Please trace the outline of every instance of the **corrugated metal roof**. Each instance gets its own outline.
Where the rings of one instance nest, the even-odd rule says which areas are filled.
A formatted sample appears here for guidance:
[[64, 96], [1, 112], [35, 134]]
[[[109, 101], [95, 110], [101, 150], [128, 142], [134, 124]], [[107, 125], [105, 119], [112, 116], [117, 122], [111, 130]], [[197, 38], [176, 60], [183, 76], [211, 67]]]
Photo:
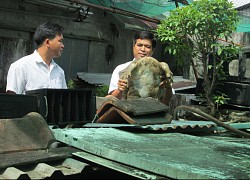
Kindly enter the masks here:
[[168, 132], [184, 132], [182, 131], [188, 132], [192, 132], [209, 131], [209, 130], [212, 131], [217, 126], [215, 123], [207, 121], [185, 121], [171, 120], [173, 121], [169, 124], [157, 124], [143, 125], [123, 124], [116, 124], [96, 123], [88, 123], [82, 126], [85, 127], [89, 127], [87, 128], [94, 127], [103, 127], [124, 128], [135, 128], [143, 130], [161, 131]]
[[12, 166], [5, 169], [0, 174], [0, 179], [39, 179], [52, 178], [56, 179], [65, 178], [66, 176], [70, 176], [83, 173], [83, 172], [87, 172], [91, 170], [91, 169], [90, 165], [77, 160], [71, 158], [67, 158], [67, 159], [57, 162], [59, 161], [54, 161], [49, 163], [47, 162], [38, 163], [26, 165], [27, 166], [24, 165], [16, 167]]
[[171, 124], [155, 125], [151, 125], [141, 126], [142, 129], [144, 129], [158, 131], [175, 131], [177, 132], [185, 130], [185, 131], [192, 132], [197, 131], [197, 132], [211, 129], [211, 128], [216, 126], [216, 124], [212, 122], [206, 121], [183, 121], [173, 120], [172, 119]]
[[53, 148], [45, 150], [27, 150], [14, 152], [2, 153], [0, 155], [0, 179], [34, 179], [57, 178], [61, 178], [66, 176], [70, 176], [83, 173], [92, 170], [90, 165], [86, 163], [74, 159], [72, 153], [80, 151], [79, 149], [71, 147], [65, 146], [64, 143], [62, 147]]
[[92, 73], [82, 72], [78, 72], [77, 75], [80, 79], [88, 83], [96, 85], [108, 85], [109, 87], [110, 83], [111, 75], [113, 74], [109, 73]]
[[[162, 124], [148, 125], [128, 124], [118, 124], [98, 123], [88, 123], [84, 125], [83, 126], [83, 127], [88, 128], [109, 128], [130, 129], [138, 129], [154, 131], [173, 132], [201, 132], [222, 131], [226, 129], [220, 126], [219, 126], [213, 122], [207, 121], [185, 121], [181, 120], [181, 121], [176, 120], [172, 120], [171, 124]], [[250, 129], [250, 123], [246, 122], [244, 123], [225, 123], [227, 124], [234, 128], [239, 129]]]
[[[146, 179], [163, 179], [161, 176], [138, 169], [119, 163], [105, 159], [83, 151], [79, 149], [74, 148], [70, 147], [64, 147], [65, 152], [68, 148], [76, 150], [70, 153], [70, 157], [66, 158], [57, 159], [50, 157], [45, 160], [37, 160], [40, 158], [39, 156], [35, 157], [32, 156], [32, 152], [23, 152], [11, 153], [6, 156], [9, 160], [3, 158], [6, 154], [0, 155], [1, 160], [4, 160], [4, 165], [0, 163], [0, 179], [6, 180], [23, 179], [105, 179], [109, 179], [115, 177], [118, 179], [144, 179], [147, 177]], [[26, 156], [36, 158], [36, 160], [23, 162], [22, 157], [18, 157], [21, 159], [17, 159], [15, 154], [19, 154], [24, 157]], [[5, 165], [9, 163], [9, 167]], [[62, 148], [55, 148], [60, 150]], [[14, 161], [11, 160], [14, 159]]]

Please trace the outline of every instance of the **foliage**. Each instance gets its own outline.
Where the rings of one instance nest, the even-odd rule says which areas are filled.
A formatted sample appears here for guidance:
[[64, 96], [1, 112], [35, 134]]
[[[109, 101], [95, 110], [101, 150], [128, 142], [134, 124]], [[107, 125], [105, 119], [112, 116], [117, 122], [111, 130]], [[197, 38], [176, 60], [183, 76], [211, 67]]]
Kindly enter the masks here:
[[69, 81], [68, 79], [67, 85], [68, 89], [74, 89], [75, 85], [74, 80], [70, 79]]
[[219, 94], [218, 95], [214, 95], [212, 99], [213, 99], [216, 105], [217, 110], [218, 109], [220, 105], [226, 104], [225, 103], [226, 101], [230, 99], [231, 98], [228, 98], [226, 94], [218, 92]]
[[[215, 112], [215, 105], [212, 99], [216, 84], [220, 76], [224, 74], [223, 69], [223, 64], [232, 60], [237, 52], [237, 48], [232, 41], [229, 42], [231, 35], [236, 29], [238, 21], [237, 11], [233, 9], [233, 4], [225, 0], [198, 0], [200, 1], [195, 1], [191, 4], [174, 10], [170, 12], [170, 16], [163, 20], [158, 26], [156, 30], [156, 35], [163, 43], [167, 43], [168, 45], [166, 49], [169, 53], [175, 55], [180, 63], [188, 56], [192, 60], [195, 58], [201, 61], [203, 66], [203, 76], [205, 85], [204, 88], [206, 98], [208, 105], [211, 109], [212, 116]], [[217, 43], [221, 39], [225, 40], [229, 43]], [[213, 59], [209, 64], [209, 57]], [[195, 73], [197, 71], [193, 65], [194, 71]]]
[[[96, 96], [103, 97], [105, 97], [108, 93], [109, 86], [105, 85], [101, 85], [99, 86], [94, 86], [96, 89]], [[77, 88], [76, 83], [75, 82], [74, 80], [70, 79], [67, 83], [68, 89], [73, 89]], [[77, 87], [80, 88], [84, 88], [84, 86], [80, 87]], [[85, 86], [86, 88], [86, 83]], [[91, 85], [90, 87], [92, 88]]]
[[103, 97], [105, 97], [108, 93], [109, 86], [105, 85], [101, 85], [103, 86], [98, 86], [96, 89], [96, 96]]

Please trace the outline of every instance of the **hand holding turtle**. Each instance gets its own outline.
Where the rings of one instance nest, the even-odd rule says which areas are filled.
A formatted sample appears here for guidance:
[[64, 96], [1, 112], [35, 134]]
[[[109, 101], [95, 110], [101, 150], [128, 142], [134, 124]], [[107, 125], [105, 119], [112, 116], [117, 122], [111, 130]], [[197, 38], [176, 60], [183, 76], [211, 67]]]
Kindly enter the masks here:
[[127, 87], [127, 81], [122, 79], [119, 79], [118, 84], [117, 82], [118, 88], [119, 91], [124, 91]]

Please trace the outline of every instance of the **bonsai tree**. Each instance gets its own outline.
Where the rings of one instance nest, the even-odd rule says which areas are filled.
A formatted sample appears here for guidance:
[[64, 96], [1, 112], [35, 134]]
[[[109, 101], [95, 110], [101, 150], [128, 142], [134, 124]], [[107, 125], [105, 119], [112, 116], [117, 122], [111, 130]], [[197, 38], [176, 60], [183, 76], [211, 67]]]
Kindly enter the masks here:
[[[237, 52], [237, 48], [231, 40], [231, 35], [236, 29], [238, 21], [237, 11], [233, 9], [233, 4], [227, 0], [198, 0], [190, 4], [181, 8], [177, 8], [169, 13], [171, 14], [163, 20], [161, 22], [156, 30], [156, 35], [163, 43], [167, 43], [166, 51], [175, 56], [179, 64], [181, 63], [189, 57], [194, 71], [195, 77], [198, 78], [197, 71], [194, 61], [196, 59], [202, 62], [205, 98], [211, 113], [210, 115], [215, 116], [217, 110], [215, 100], [215, 89], [217, 84], [225, 73], [223, 70], [223, 65], [227, 62], [231, 61]], [[219, 43], [219, 41], [224, 40], [224, 43]]]

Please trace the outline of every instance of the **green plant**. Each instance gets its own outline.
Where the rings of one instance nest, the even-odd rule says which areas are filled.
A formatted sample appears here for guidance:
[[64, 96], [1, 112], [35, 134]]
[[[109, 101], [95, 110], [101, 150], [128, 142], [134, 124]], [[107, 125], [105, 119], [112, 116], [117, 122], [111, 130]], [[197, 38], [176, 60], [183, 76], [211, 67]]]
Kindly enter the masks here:
[[74, 89], [75, 88], [75, 84], [73, 80], [71, 79], [69, 79], [67, 83], [68, 90], [69, 89]]
[[109, 86], [105, 85], [101, 85], [103, 86], [97, 86], [96, 91], [96, 96], [103, 97], [105, 97], [108, 93]]
[[[197, 77], [197, 71], [193, 59], [199, 59], [202, 63], [203, 69], [204, 87], [205, 95], [208, 106], [211, 110], [211, 115], [215, 115], [216, 108], [213, 99], [213, 94], [219, 78], [223, 73], [223, 63], [230, 61], [236, 56], [238, 49], [230, 39], [232, 34], [236, 29], [238, 21], [237, 11], [233, 8], [233, 4], [225, 0], [198, 0], [200, 1], [195, 1], [189, 5], [181, 8], [178, 8], [170, 12], [170, 16], [163, 20], [158, 26], [156, 33], [157, 37], [164, 43], [168, 45], [165, 50], [171, 54], [175, 55], [180, 64], [187, 56], [191, 61], [196, 79]], [[219, 43], [219, 39], [224, 39], [229, 42], [226, 44]], [[209, 58], [213, 59], [212, 63], [209, 64]]]
[[216, 95], [213, 95], [213, 98], [212, 98], [215, 104], [216, 104], [216, 108], [219, 109], [219, 106], [225, 104], [226, 101], [231, 99], [225, 94], [220, 92], [217, 92], [220, 94]]

